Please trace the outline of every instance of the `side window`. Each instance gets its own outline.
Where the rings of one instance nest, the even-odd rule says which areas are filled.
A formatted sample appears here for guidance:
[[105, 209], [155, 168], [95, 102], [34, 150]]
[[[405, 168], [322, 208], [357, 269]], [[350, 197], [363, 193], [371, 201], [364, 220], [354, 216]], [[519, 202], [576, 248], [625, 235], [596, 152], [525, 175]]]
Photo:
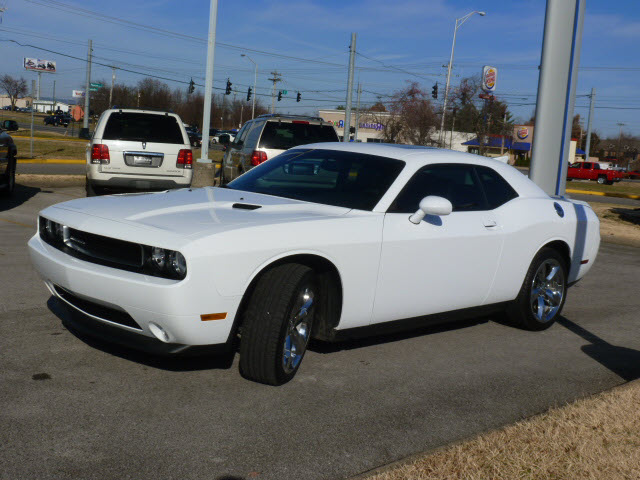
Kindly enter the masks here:
[[389, 213], [414, 213], [419, 207], [420, 201], [425, 197], [431, 195], [443, 197], [451, 201], [454, 211], [478, 211], [487, 209], [485, 198], [476, 176], [472, 165], [456, 164], [440, 164], [436, 165], [425, 166], [415, 173], [390, 207]]
[[483, 188], [488, 204], [488, 209], [494, 209], [504, 204], [513, 199], [518, 197], [517, 193], [506, 180], [494, 170], [490, 168], [482, 166], [476, 166], [475, 168]]
[[246, 149], [253, 149], [257, 148], [257, 144], [262, 130], [263, 122], [256, 122], [251, 130], [246, 137], [244, 144]]
[[237, 134], [233, 142], [235, 144], [239, 144], [243, 142], [245, 137], [247, 133], [251, 127], [252, 123], [250, 122], [245, 124]]

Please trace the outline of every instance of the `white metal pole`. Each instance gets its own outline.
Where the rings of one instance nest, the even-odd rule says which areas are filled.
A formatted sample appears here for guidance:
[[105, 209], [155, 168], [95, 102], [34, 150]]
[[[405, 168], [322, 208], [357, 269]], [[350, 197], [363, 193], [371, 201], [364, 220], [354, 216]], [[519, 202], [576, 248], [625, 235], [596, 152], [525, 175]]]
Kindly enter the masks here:
[[456, 19], [455, 25], [451, 52], [450, 56], [450, 60], [448, 66], [446, 83], [443, 101], [443, 108], [442, 112], [440, 134], [439, 142], [442, 146], [444, 139], [443, 134], [444, 128], [446, 107], [449, 90], [451, 72], [454, 56], [454, 51], [455, 47], [457, 30], [458, 26], [458, 20]]
[[197, 161], [201, 163], [213, 163], [209, 158], [209, 135], [211, 115], [211, 106], [213, 82], [214, 64], [214, 57], [216, 30], [218, 0], [210, 0], [210, 7], [209, 26], [208, 39], [205, 86], [204, 112], [203, 116], [201, 156]]
[[31, 97], [32, 95], [31, 108], [31, 114], [30, 145], [30, 157], [33, 158], [34, 124], [34, 115], [35, 107], [36, 107], [33, 101], [35, 94], [36, 87], [35, 84], [35, 80], [32, 80]]
[[112, 102], [113, 92], [116, 75], [116, 68], [114, 65], [112, 68], [112, 79], [110, 91], [109, 102], [108, 107], [111, 108], [112, 106]]
[[361, 93], [362, 91], [360, 82], [358, 82], [357, 93], [356, 117], [356, 121], [354, 138], [354, 142], [357, 142], [358, 138], [359, 129], [360, 117], [360, 107]]

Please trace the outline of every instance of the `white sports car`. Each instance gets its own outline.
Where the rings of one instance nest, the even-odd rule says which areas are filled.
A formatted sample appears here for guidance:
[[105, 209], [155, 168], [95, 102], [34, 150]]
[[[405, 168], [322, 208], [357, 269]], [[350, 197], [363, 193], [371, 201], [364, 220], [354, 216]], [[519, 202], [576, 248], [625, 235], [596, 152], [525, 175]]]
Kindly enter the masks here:
[[519, 171], [498, 161], [474, 155], [430, 148], [398, 145], [325, 143], [293, 148], [242, 175], [225, 188], [182, 189], [158, 193], [111, 196], [73, 200], [47, 208], [40, 213], [38, 232], [29, 242], [32, 261], [54, 297], [69, 306], [72, 325], [84, 332], [147, 350], [176, 352], [198, 345], [232, 345], [239, 337], [240, 369], [245, 377], [268, 384], [282, 384], [291, 379], [299, 368], [310, 337], [331, 341], [363, 331], [362, 327], [394, 327], [437, 322], [504, 309], [513, 321], [525, 329], [541, 330], [550, 326], [560, 314], [569, 286], [586, 274], [596, 258], [600, 239], [598, 218], [586, 203], [548, 196]]

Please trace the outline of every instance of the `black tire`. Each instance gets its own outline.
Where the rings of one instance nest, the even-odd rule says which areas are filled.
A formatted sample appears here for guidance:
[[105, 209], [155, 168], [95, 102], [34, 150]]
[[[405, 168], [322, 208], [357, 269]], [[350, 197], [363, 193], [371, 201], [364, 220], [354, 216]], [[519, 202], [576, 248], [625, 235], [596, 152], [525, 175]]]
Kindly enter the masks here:
[[606, 181], [605, 184], [608, 185], [613, 185], [614, 183], [614, 181], [612, 180], [608, 181]]
[[92, 185], [91, 184], [88, 178], [87, 178], [85, 183], [86, 197], [92, 197], [100, 195], [100, 193], [97, 188]]
[[6, 187], [0, 190], [0, 194], [6, 197], [8, 197], [12, 195], [15, 189], [16, 162], [15, 158], [9, 157], [8, 162], [7, 171], [5, 175]]
[[[545, 246], [535, 256], [528, 270], [517, 298], [507, 307], [507, 315], [514, 325], [527, 330], [538, 331], [549, 328], [560, 315], [566, 299], [567, 287], [567, 266], [562, 256], [555, 250]], [[534, 281], [541, 279], [538, 275], [544, 264], [546, 268], [558, 265], [561, 269], [555, 274], [560, 288], [538, 288], [538, 290], [555, 293], [560, 290], [562, 291], [559, 303], [557, 303], [557, 295], [536, 295], [534, 291]], [[540, 309], [539, 303], [533, 299], [538, 299], [542, 296], [544, 308]], [[539, 317], [534, 314], [534, 309], [538, 312], [543, 312]], [[544, 316], [548, 309], [549, 317]]]
[[[291, 263], [277, 266], [269, 270], [260, 277], [250, 297], [242, 320], [240, 346], [240, 372], [245, 378], [269, 385], [281, 385], [291, 380], [298, 370], [302, 361], [311, 332], [315, 309], [316, 297], [319, 293], [317, 280], [314, 271], [305, 265]], [[293, 319], [302, 319], [299, 324], [306, 333], [306, 338], [296, 329], [291, 328]], [[303, 351], [294, 353], [295, 345]], [[306, 314], [300, 314], [304, 310]]]

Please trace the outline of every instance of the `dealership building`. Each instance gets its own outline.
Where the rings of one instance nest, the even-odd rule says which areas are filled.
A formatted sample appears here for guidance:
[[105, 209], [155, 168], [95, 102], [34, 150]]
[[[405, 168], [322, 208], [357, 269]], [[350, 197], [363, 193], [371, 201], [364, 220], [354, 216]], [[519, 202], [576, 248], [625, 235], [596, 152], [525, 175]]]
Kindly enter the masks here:
[[[351, 126], [355, 128], [357, 123], [357, 142], [374, 142], [379, 143], [383, 141], [382, 133], [391, 114], [387, 112], [380, 112], [362, 111], [358, 114], [352, 109], [351, 118]], [[344, 134], [345, 110], [319, 110], [318, 115], [324, 120], [333, 124], [341, 140], [343, 139]]]

